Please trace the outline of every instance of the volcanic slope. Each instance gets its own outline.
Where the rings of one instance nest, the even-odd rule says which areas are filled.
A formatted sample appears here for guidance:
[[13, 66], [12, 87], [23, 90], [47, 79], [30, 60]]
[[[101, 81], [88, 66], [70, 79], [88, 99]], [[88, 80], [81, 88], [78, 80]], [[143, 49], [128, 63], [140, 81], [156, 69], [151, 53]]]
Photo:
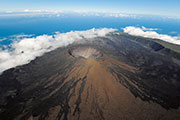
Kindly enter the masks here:
[[97, 38], [82, 40], [66, 47], [62, 47], [38, 57], [29, 64], [10, 69], [4, 72], [0, 77], [0, 116], [1, 120], [10, 120], [14, 119], [21, 120], [72, 120], [121, 120], [119, 119], [136, 120], [167, 120], [171, 119], [176, 120], [180, 119], [180, 65], [180, 54], [161, 45], [152, 40], [140, 37], [131, 36], [123, 33], [119, 33]]

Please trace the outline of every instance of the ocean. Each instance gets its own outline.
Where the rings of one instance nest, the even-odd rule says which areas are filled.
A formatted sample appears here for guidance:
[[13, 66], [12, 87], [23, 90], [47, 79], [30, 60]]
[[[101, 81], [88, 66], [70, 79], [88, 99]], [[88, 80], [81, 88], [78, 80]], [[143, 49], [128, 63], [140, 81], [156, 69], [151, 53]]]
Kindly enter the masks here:
[[94, 28], [112, 28], [117, 29], [122, 32], [123, 32], [122, 28], [129, 26], [134, 26], [139, 27], [144, 26], [147, 28], [158, 28], [158, 30], [156, 30], [157, 33], [162, 34], [166, 34], [172, 36], [180, 36], [180, 20], [178, 19], [170, 19], [166, 18], [158, 19], [160, 18], [155, 19], [139, 18], [140, 19], [130, 18], [125, 18], [121, 17], [117, 18], [113, 17], [90, 16], [80, 16], [70, 15], [68, 16], [59, 16], [61, 17], [53, 16], [47, 16], [41, 17], [43, 16], [25, 17], [0, 17], [0, 44], [10, 44], [12, 41], [8, 39], [4, 40], [2, 39], [14, 35], [18, 35], [23, 34], [27, 35], [32, 34], [36, 36], [47, 34], [49, 35], [55, 33], [53, 32], [58, 32], [65, 33], [71, 31], [79, 31], [86, 30]]

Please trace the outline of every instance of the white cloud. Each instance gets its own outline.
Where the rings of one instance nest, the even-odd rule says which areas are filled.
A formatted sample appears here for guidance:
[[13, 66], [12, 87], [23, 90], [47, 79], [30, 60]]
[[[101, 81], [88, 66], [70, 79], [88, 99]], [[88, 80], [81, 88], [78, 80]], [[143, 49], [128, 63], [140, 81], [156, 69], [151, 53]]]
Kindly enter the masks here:
[[133, 14], [135, 15], [130, 14], [120, 13], [107, 13], [103, 16], [105, 17], [109, 17], [122, 18], [131, 18], [136, 19], [137, 17], [137, 15]]
[[3, 37], [5, 38], [0, 38], [0, 42], [6, 40], [8, 38]]
[[13, 13], [13, 11], [6, 11], [6, 13]]
[[32, 34], [28, 35], [24, 34], [20, 34], [18, 35], [13, 35], [9, 37], [9, 38], [13, 39], [11, 38], [18, 39], [28, 37], [32, 37], [34, 35]]
[[30, 10], [29, 9], [25, 9], [24, 12], [30, 12]]
[[12, 14], [8, 14], [6, 11], [6, 14], [0, 14], [0, 17], [15, 17], [20, 16], [18, 17], [25, 16], [50, 16], [50, 14], [53, 18], [54, 16], [58, 17], [70, 14], [74, 14], [82, 16], [95, 16], [106, 17], [123, 18], [133, 18], [133, 19], [137, 18], [137, 15], [133, 14], [128, 14], [119, 12], [113, 13], [114, 12], [100, 11], [96, 11], [80, 10], [36, 10], [24, 9], [26, 10], [15, 12], [15, 10]]
[[24, 9], [26, 10], [14, 11], [10, 11], [12, 10], [6, 11], [2, 11], [4, 12], [0, 13], [0, 17], [15, 17], [28, 16], [32, 17], [33, 16], [46, 16], [50, 15], [60, 17], [58, 16], [69, 14], [76, 14], [84, 16], [96, 16], [107, 17], [124, 18], [141, 19], [141, 18], [150, 19], [160, 19], [158, 18], [165, 19], [174, 19], [179, 20], [180, 18], [180, 16], [166, 16], [148, 15], [149, 14], [145, 15], [132, 13], [126, 13], [119, 11], [100, 10], [70, 10], [60, 9], [52, 10], [54, 9], [49, 10], [41, 9]]
[[143, 26], [142, 25], [142, 30], [147, 31], [155, 31], [160, 29], [157, 28], [147, 28]]
[[172, 31], [169, 33], [173, 34], [177, 34], [177, 32], [176, 31]]
[[104, 36], [109, 33], [117, 30], [113, 29], [109, 29], [105, 28], [99, 29], [93, 29], [95, 28], [85, 31], [73, 31], [65, 33], [60, 33], [56, 32], [55, 35], [43, 35], [29, 38], [29, 36], [24, 35], [23, 38], [19, 37], [22, 39], [15, 42], [11, 44], [12, 49], [10, 50], [0, 50], [0, 72], [4, 72], [3, 71], [16, 66], [26, 64], [33, 60], [38, 56], [40, 56], [47, 52], [55, 49], [59, 47], [66, 46], [73, 43], [74, 42], [79, 40], [85, 38], [92, 38], [100, 36]]
[[143, 28], [131, 26], [127, 26], [129, 27], [122, 28], [124, 32], [132, 35], [140, 36], [150, 38], [154, 38], [158, 39], [171, 43], [175, 44], [180, 45], [180, 37], [174, 37], [164, 34], [160, 34], [154, 31], [152, 31], [154, 30], [150, 28], [148, 31], [145, 31]]

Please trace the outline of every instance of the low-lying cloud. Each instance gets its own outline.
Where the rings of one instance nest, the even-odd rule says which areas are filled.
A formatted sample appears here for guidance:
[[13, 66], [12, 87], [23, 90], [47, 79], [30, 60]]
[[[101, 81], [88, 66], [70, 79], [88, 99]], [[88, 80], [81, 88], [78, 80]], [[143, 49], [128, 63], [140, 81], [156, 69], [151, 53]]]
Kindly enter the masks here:
[[73, 43], [74, 42], [80, 40], [84, 38], [91, 38], [104, 36], [109, 33], [117, 30], [115, 29], [109, 29], [105, 28], [99, 29], [93, 29], [95, 28], [85, 31], [73, 31], [65, 33], [61, 33], [57, 32], [53, 35], [43, 35], [35, 37], [30, 37], [29, 35], [17, 36], [18, 40], [10, 45], [12, 49], [0, 50], [0, 73], [10, 68], [29, 63], [30, 61], [35, 59], [35, 58], [44, 54], [45, 53], [55, 49], [59, 47], [66, 46]]
[[162, 34], [160, 34], [153, 30], [157, 30], [159, 29], [147, 28], [144, 27], [140, 28], [141, 27], [127, 26], [129, 27], [122, 28], [124, 32], [132, 35], [140, 36], [150, 38], [154, 38], [158, 39], [171, 43], [175, 44], [180, 45], [180, 37], [173, 37], [168, 35]]
[[147, 28], [143, 26], [142, 25], [142, 30], [147, 31], [155, 31], [160, 29], [157, 28]]
[[81, 16], [96, 16], [107, 17], [124, 18], [135, 18], [138, 16], [134, 14], [130, 14], [118, 12], [114, 13], [115, 12], [98, 11], [94, 11], [78, 10], [69, 10], [71, 11], [63, 10], [31, 10], [27, 9], [23, 11], [12, 11], [0, 12], [0, 17], [15, 17], [20, 16], [18, 17], [27, 16], [44, 16], [42, 17], [46, 16], [51, 17], [57, 16], [55, 17], [62, 17], [67, 15], [71, 15], [73, 14]]
[[[94, 28], [86, 31], [73, 31], [65, 33], [61, 33], [57, 32], [53, 35], [43, 35], [34, 37], [33, 35], [21, 35], [13, 36], [16, 40], [10, 45], [10, 49], [0, 49], [0, 73], [10, 68], [29, 63], [30, 61], [35, 59], [37, 57], [42, 55], [47, 52], [51, 51], [59, 47], [66, 46], [73, 43], [74, 42], [82, 39], [87, 40], [83, 38], [89, 38], [102, 37], [111, 32], [116, 31], [118, 30], [114, 29], [107, 29], [109, 28], [95, 29]], [[173, 37], [168, 35], [162, 34], [160, 34], [153, 30], [158, 30], [157, 28], [153, 29], [154, 28], [139, 27], [129, 26], [124, 28], [123, 29], [124, 32], [132, 35], [141, 36], [151, 38], [155, 38], [160, 39], [164, 41], [179, 45], [180, 45], [180, 38], [178, 37]], [[2, 39], [5, 40], [7, 39]]]

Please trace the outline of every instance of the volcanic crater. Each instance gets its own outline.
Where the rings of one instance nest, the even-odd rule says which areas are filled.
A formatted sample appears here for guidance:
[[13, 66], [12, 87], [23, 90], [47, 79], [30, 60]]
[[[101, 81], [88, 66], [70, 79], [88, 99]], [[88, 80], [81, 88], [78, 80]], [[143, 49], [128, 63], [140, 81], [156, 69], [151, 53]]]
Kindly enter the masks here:
[[74, 49], [69, 49], [69, 51], [68, 51], [71, 56], [78, 58], [86, 58], [84, 59], [93, 58], [98, 58], [102, 56], [103, 54], [99, 51], [96, 49], [92, 47], [86, 46], [80, 46], [82, 47], [72, 48]]

